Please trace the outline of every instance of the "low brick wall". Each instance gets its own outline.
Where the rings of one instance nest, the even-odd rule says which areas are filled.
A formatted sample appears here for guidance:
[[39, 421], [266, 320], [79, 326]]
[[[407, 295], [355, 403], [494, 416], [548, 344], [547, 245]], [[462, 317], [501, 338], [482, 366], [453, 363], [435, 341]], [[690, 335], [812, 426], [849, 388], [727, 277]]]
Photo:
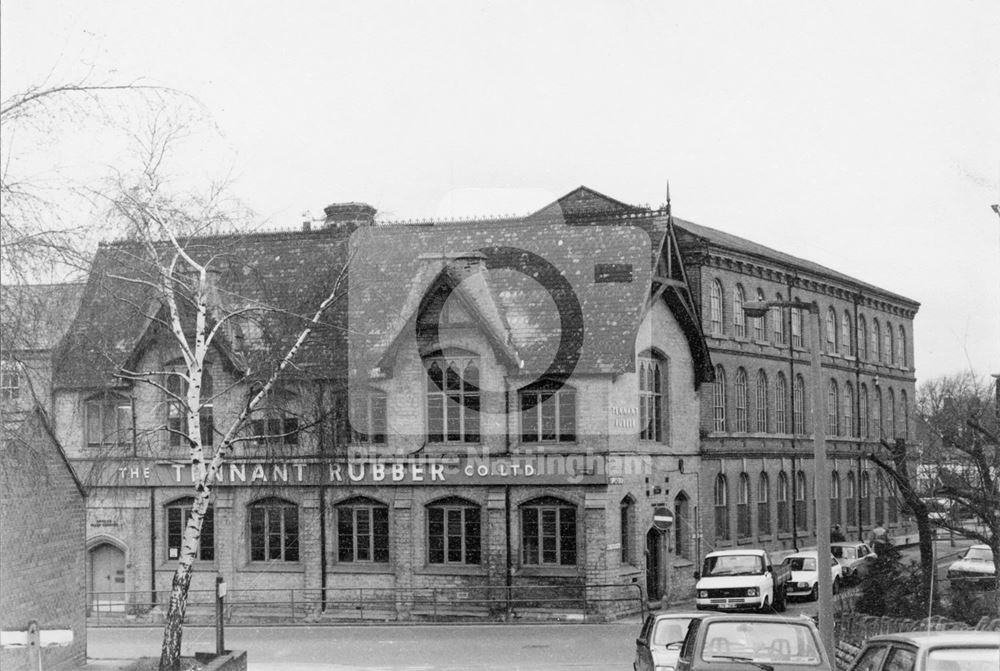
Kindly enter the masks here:
[[196, 653], [195, 658], [204, 664], [201, 671], [247, 671], [247, 655], [246, 651], [227, 651], [225, 655], [217, 656], [212, 653]]
[[919, 620], [912, 620], [903, 618], [879, 617], [855, 613], [842, 613], [835, 618], [835, 636], [836, 640], [860, 646], [866, 640], [874, 635], [902, 632], [928, 630], [936, 631], [951, 630], [965, 630], [972, 629], [988, 631], [1000, 631], [1000, 618], [992, 618], [984, 617], [973, 627], [966, 623], [952, 620], [941, 616], [936, 616]]

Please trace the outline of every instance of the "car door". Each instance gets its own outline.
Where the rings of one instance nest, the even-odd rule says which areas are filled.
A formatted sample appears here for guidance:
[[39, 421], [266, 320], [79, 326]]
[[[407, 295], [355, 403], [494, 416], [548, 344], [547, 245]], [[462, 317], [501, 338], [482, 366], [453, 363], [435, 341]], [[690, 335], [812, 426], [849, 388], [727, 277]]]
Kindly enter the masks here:
[[852, 666], [850, 671], [880, 671], [883, 662], [888, 651], [888, 645], [883, 644], [870, 645], [863, 649], [861, 653]]
[[636, 640], [636, 654], [633, 666], [635, 671], [654, 671], [652, 657], [649, 646], [649, 639], [653, 624], [655, 619], [655, 615], [649, 615], [645, 620], [640, 630], [639, 635]]
[[914, 671], [917, 657], [917, 652], [914, 647], [903, 644], [894, 644], [889, 651], [883, 666], [883, 671]]

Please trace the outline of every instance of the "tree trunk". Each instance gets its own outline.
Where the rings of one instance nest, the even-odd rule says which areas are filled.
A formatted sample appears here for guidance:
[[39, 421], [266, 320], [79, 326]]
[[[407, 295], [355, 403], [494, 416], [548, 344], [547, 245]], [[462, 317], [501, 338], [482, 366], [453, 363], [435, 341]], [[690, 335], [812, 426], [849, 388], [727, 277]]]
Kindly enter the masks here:
[[191, 564], [181, 564], [173, 577], [172, 587], [165, 625], [159, 665], [159, 671], [178, 671], [180, 664], [180, 658], [182, 638], [182, 627], [187, 604], [188, 590], [191, 579]]

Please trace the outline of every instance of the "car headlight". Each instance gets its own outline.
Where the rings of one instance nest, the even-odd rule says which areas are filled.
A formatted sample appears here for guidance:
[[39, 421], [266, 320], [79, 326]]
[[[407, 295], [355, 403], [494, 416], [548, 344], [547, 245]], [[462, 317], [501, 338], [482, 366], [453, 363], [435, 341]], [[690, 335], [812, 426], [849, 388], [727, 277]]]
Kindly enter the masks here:
[[709, 595], [707, 590], [703, 590], [699, 591], [699, 598], [709, 598]]
[[746, 596], [750, 597], [754, 597], [759, 596], [759, 588], [755, 587], [751, 587], [746, 590]]
[[807, 582], [799, 582], [798, 584], [797, 582], [797, 587], [801, 589], [808, 589], [809, 587], [809, 583]]

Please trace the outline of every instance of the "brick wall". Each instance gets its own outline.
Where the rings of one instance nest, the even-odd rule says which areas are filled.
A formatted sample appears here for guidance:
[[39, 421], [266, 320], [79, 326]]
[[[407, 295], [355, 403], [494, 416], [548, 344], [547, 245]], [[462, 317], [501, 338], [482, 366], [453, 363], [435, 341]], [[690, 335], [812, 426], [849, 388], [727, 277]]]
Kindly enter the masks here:
[[[73, 629], [74, 641], [69, 647], [43, 649], [42, 666], [48, 670], [73, 668], [84, 663], [86, 655], [86, 568], [84, 539], [85, 517], [84, 498], [59, 452], [59, 448], [42, 428], [37, 415], [32, 415], [15, 435], [3, 435], [3, 445], [0, 449], [0, 597], [0, 624], [3, 630], [25, 630], [30, 620], [36, 620], [41, 629]], [[27, 651], [6, 649], [0, 652], [0, 669], [28, 669]]]

